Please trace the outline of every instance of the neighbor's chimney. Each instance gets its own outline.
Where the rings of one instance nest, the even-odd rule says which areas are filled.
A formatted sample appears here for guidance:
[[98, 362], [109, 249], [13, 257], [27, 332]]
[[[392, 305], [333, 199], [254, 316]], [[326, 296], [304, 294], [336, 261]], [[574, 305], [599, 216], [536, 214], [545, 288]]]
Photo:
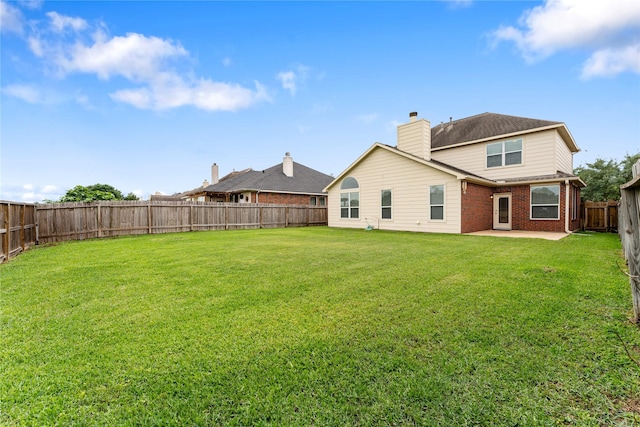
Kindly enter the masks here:
[[286, 152], [285, 156], [283, 159], [283, 173], [288, 177], [293, 177], [293, 160], [289, 152]]
[[430, 122], [424, 119], [417, 119], [417, 112], [411, 112], [409, 115], [409, 122], [398, 126], [397, 131], [397, 149], [427, 160], [431, 160], [431, 135]]
[[205, 188], [203, 187], [208, 187], [210, 185], [208, 181], [208, 180], [205, 179], [203, 182], [202, 187]]
[[219, 171], [218, 166], [215, 162], [211, 167], [211, 176], [212, 180], [211, 184], [217, 184], [219, 181]]

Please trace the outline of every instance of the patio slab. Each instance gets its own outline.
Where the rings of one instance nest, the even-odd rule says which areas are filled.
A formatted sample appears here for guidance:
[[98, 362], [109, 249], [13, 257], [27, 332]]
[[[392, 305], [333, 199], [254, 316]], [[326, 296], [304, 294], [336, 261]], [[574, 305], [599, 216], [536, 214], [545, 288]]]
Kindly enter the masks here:
[[484, 230], [480, 231], [471, 233], [466, 233], [467, 235], [484, 236], [502, 237], [521, 238], [537, 238], [549, 240], [559, 240], [569, 235], [570, 234], [565, 233], [555, 232], [538, 232], [534, 231], [512, 230]]

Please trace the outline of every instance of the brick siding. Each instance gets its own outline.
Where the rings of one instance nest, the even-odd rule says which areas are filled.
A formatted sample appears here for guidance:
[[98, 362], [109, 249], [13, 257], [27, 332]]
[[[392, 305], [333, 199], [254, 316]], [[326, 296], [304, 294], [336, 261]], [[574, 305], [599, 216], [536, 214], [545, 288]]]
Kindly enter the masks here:
[[[293, 205], [309, 205], [311, 196], [309, 195], [292, 194], [278, 193], [259, 193], [257, 196], [258, 203], [278, 204]], [[317, 200], [317, 204], [320, 205], [319, 198], [327, 196], [316, 196]], [[255, 200], [256, 195], [253, 192], [252, 196], [252, 200]]]
[[493, 201], [491, 197], [493, 190], [492, 188], [471, 183], [467, 183], [466, 193], [462, 191], [461, 218], [461, 233], [467, 233], [492, 229], [492, 223]]
[[[556, 220], [530, 220], [530, 186], [526, 185], [494, 188], [468, 183], [466, 193], [462, 193], [461, 220], [461, 232], [465, 233], [493, 229], [493, 203], [492, 194], [511, 193], [512, 209], [512, 230], [537, 231], [565, 232], [565, 226], [566, 200], [565, 196], [566, 186], [561, 182], [560, 187], [560, 218]], [[577, 219], [573, 220], [571, 215], [569, 225], [570, 230], [574, 231], [580, 228], [580, 210], [578, 205]], [[572, 198], [576, 192], [579, 199], [580, 188], [572, 185], [569, 202], [572, 209]]]

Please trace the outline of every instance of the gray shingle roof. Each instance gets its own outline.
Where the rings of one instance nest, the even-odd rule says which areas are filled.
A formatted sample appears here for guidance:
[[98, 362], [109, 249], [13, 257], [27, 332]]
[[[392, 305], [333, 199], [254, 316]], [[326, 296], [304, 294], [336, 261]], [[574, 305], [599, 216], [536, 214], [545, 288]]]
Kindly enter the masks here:
[[544, 127], [555, 125], [561, 125], [563, 122], [550, 121], [498, 114], [489, 112], [449, 122], [440, 124], [431, 128], [431, 145], [433, 149], [445, 147], [451, 145], [514, 133]]
[[225, 193], [243, 190], [250, 190], [269, 191], [287, 193], [292, 193], [313, 194], [322, 193], [324, 189], [334, 178], [296, 162], [293, 162], [293, 177], [286, 176], [283, 171], [283, 164], [281, 163], [264, 170], [257, 171], [250, 169], [234, 175], [229, 176], [217, 183], [198, 190], [214, 193]]

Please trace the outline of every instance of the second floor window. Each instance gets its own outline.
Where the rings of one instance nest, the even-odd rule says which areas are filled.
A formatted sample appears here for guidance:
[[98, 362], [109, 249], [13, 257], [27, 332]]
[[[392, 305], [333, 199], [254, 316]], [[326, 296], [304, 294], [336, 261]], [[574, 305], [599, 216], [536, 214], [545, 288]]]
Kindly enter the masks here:
[[487, 144], [486, 149], [487, 158], [486, 163], [487, 168], [500, 167], [505, 166], [522, 164], [522, 138]]

